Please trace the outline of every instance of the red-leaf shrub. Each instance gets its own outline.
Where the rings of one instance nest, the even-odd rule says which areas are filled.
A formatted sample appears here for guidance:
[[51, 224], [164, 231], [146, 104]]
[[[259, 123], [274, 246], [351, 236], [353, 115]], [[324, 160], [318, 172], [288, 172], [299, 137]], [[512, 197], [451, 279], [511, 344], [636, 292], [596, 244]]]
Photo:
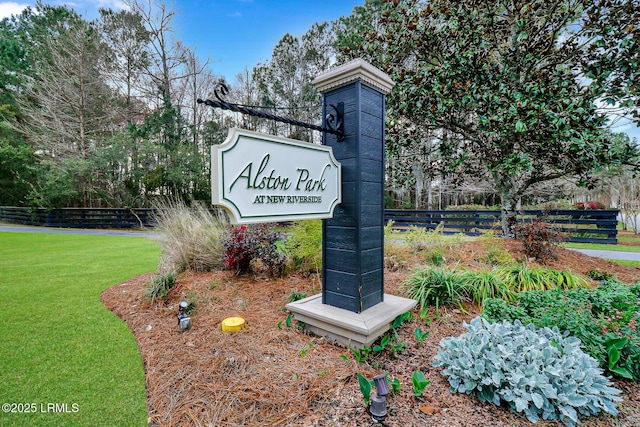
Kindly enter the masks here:
[[281, 238], [272, 226], [261, 224], [256, 225], [238, 225], [230, 227], [228, 234], [223, 240], [223, 244], [225, 248], [224, 264], [227, 269], [235, 270], [239, 274], [245, 273], [251, 270], [252, 262], [261, 260], [263, 265], [271, 276], [280, 276], [284, 271], [287, 261], [287, 257], [283, 252], [279, 250], [277, 243]]
[[575, 205], [577, 209], [587, 210], [590, 209], [606, 209], [605, 205], [599, 202], [593, 201], [588, 201], [584, 202], [579, 202]]
[[526, 256], [533, 258], [543, 263], [556, 258], [555, 249], [556, 245], [564, 239], [563, 234], [552, 225], [539, 219], [529, 222], [519, 223], [514, 226], [515, 237], [521, 244], [524, 252]]

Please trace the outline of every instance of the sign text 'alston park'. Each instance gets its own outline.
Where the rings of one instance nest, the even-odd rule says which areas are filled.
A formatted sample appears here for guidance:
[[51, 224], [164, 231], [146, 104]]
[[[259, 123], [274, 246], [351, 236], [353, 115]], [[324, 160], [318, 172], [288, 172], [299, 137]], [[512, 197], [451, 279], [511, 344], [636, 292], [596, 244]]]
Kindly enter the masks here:
[[240, 129], [232, 128], [225, 142], [221, 145], [212, 147], [212, 203], [227, 208], [235, 222], [244, 223], [320, 218], [330, 218], [336, 205], [341, 202], [341, 165], [335, 160], [330, 147]]

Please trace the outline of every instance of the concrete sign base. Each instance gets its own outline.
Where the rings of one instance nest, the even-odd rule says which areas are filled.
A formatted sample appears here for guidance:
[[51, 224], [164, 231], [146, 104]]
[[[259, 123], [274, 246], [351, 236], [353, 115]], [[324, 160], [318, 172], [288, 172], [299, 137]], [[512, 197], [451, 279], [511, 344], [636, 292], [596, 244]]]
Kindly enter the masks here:
[[296, 320], [305, 323], [303, 328], [317, 335], [326, 337], [331, 341], [353, 348], [370, 347], [376, 339], [388, 331], [393, 320], [398, 316], [413, 309], [418, 301], [387, 294], [384, 295], [384, 301], [360, 313], [339, 308], [322, 303], [322, 295], [318, 294], [292, 303], [287, 304], [286, 308], [293, 313]]

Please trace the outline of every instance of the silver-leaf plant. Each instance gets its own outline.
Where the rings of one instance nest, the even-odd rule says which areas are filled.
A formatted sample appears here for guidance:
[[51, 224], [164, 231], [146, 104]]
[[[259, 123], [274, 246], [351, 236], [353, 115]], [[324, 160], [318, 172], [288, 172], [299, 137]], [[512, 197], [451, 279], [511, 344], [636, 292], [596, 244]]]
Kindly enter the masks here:
[[622, 399], [616, 395], [620, 393], [602, 373], [596, 360], [582, 351], [579, 339], [561, 334], [556, 327], [536, 329], [532, 324], [524, 327], [518, 319], [514, 322], [491, 323], [477, 316], [468, 324], [463, 324], [467, 331], [460, 336], [443, 339], [440, 343], [441, 348], [435, 358], [433, 366], [444, 367], [442, 374], [448, 377], [452, 393], [457, 392], [476, 395], [483, 401], [491, 402], [498, 406], [505, 401], [513, 411], [523, 413], [532, 422], [536, 422], [541, 418], [547, 420], [559, 420], [567, 426], [574, 426], [579, 423], [579, 416], [595, 415], [603, 411], [615, 416], [617, 412], [616, 402]]

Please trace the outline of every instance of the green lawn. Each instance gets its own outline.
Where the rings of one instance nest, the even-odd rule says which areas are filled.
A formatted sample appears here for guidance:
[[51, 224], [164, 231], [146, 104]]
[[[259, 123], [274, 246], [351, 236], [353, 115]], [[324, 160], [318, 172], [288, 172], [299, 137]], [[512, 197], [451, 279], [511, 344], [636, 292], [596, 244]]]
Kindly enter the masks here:
[[585, 249], [602, 250], [612, 251], [633, 252], [640, 252], [640, 246], [619, 245], [607, 244], [578, 243], [562, 243], [561, 246], [571, 248]]
[[607, 259], [608, 261], [620, 264], [627, 266], [638, 268], [640, 268], [640, 261], [625, 260], [621, 260]]
[[145, 426], [147, 422], [143, 364], [133, 335], [125, 324], [102, 305], [99, 294], [108, 287], [138, 274], [153, 271], [158, 266], [159, 246], [145, 237], [123, 237], [22, 233], [0, 233], [0, 328], [2, 339], [0, 350], [0, 403], [29, 404], [35, 413], [0, 413], [0, 426]]

